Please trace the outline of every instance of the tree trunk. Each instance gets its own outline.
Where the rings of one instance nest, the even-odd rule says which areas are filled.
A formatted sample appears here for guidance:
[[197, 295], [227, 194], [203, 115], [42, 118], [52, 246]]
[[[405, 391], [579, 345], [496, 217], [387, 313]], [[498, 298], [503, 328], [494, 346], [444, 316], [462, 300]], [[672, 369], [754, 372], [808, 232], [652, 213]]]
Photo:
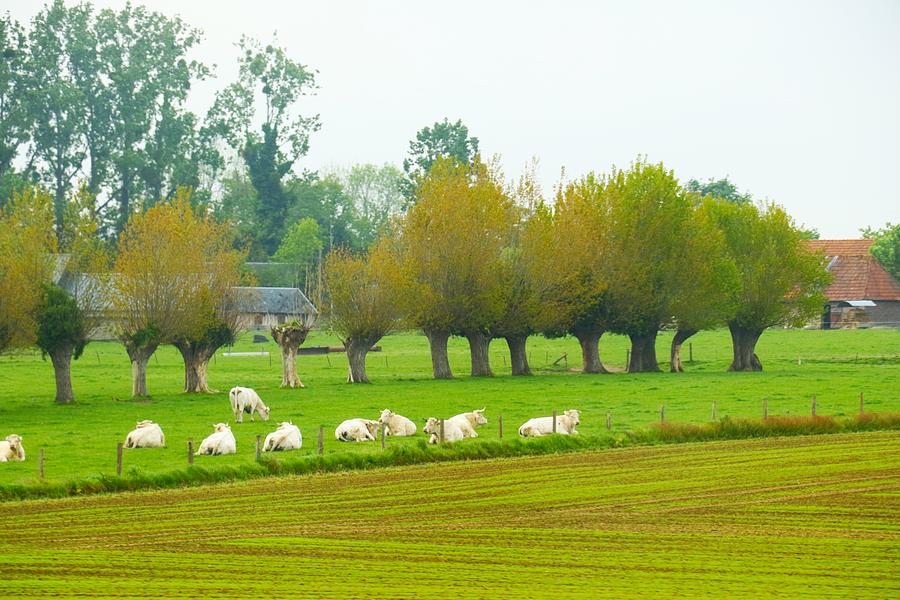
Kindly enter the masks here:
[[184, 393], [211, 393], [207, 380], [208, 363], [218, 348], [207, 344], [185, 341], [177, 341], [172, 344], [179, 350], [183, 358], [185, 371], [184, 384]]
[[476, 377], [493, 377], [489, 362], [489, 346], [492, 338], [490, 336], [480, 332], [465, 334], [470, 346], [471, 368], [471, 376]]
[[763, 368], [755, 352], [755, 346], [763, 331], [762, 329], [752, 329], [743, 327], [730, 321], [729, 326], [732, 335], [733, 349], [733, 361], [729, 368], [729, 371], [762, 371]]
[[599, 356], [599, 339], [603, 336], [603, 331], [591, 330], [593, 331], [577, 331], [573, 333], [578, 340], [581, 347], [583, 363], [583, 373], [592, 374], [606, 374], [610, 372], [603, 366]]
[[148, 396], [146, 379], [147, 365], [149, 359], [158, 347], [158, 343], [154, 342], [146, 345], [138, 347], [126, 341], [125, 346], [132, 365], [132, 396]]
[[698, 330], [688, 329], [678, 329], [675, 334], [672, 341], [670, 359], [670, 372], [682, 372], [684, 371], [680, 356], [680, 351], [683, 344], [686, 340], [696, 334]]
[[636, 335], [629, 335], [632, 345], [628, 372], [659, 372], [660, 370], [656, 356], [655, 341], [656, 343], [657, 332], [655, 331], [650, 334]]
[[296, 357], [298, 348], [305, 340], [308, 334], [308, 329], [301, 327], [289, 327], [282, 326], [278, 327], [273, 327], [271, 331], [273, 338], [279, 345], [282, 351], [282, 358], [283, 374], [281, 387], [300, 388], [305, 387], [298, 377], [296, 366]]
[[366, 357], [368, 352], [372, 346], [378, 340], [365, 340], [361, 341], [349, 340], [346, 345], [346, 350], [349, 366], [348, 383], [370, 383], [366, 371]]
[[67, 345], [66, 347], [50, 353], [51, 361], [55, 372], [56, 392], [55, 402], [61, 404], [74, 403], [74, 397], [71, 379], [71, 363], [73, 351], [73, 346]]
[[449, 363], [447, 346], [450, 335], [448, 331], [423, 330], [429, 340], [433, 370], [433, 375], [435, 379], [449, 379], [453, 378]]
[[527, 359], [526, 344], [528, 335], [517, 335], [515, 336], [508, 336], [505, 338], [509, 349], [511, 366], [512, 370], [512, 375], [532, 375]]

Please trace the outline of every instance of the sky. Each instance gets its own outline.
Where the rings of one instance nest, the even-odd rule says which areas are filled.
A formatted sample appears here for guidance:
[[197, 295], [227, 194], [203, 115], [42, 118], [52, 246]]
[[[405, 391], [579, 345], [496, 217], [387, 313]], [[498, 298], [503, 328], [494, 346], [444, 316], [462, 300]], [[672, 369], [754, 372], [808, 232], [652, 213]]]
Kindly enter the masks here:
[[[191, 109], [204, 113], [217, 91], [237, 75], [235, 42], [244, 34], [269, 42], [275, 33], [292, 58], [318, 71], [316, 95], [303, 99], [302, 114], [319, 114], [322, 122], [299, 166], [313, 170], [368, 162], [401, 164], [416, 131], [437, 121], [461, 119], [479, 139], [483, 155], [500, 154], [507, 176], [516, 177], [535, 156], [545, 195], [550, 197], [564, 167], [567, 178], [626, 166], [640, 155], [671, 168], [681, 180], [728, 177], [741, 190], [784, 206], [799, 224], [818, 229], [823, 238], [856, 238], [860, 228], [900, 222], [900, 0], [826, 1], [577, 1], [515, 2], [458, 0], [448, 3], [413, 1], [224, 1], [144, 0], [141, 4], [168, 15], [178, 15], [205, 33], [195, 57], [215, 66], [216, 79], [199, 83], [192, 93]], [[19, 0], [5, 9], [25, 23], [42, 8], [43, 1]], [[94, 6], [120, 8], [124, 1], [96, 0]]]

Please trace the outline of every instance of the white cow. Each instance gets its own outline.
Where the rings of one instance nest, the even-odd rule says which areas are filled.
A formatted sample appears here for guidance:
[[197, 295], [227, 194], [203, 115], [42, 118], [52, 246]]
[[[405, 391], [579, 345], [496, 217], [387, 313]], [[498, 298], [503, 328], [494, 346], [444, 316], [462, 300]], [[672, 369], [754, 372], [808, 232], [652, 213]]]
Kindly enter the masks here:
[[388, 409], [384, 409], [381, 413], [379, 420], [380, 424], [385, 427], [386, 435], [391, 436], [410, 436], [415, 435], [417, 428], [414, 422], [405, 417], [395, 413]]
[[236, 453], [236, 441], [229, 425], [224, 423], [220, 423], [213, 425], [215, 432], [203, 440], [195, 455], [217, 455], [232, 454]]
[[483, 414], [486, 408], [482, 409], [456, 415], [448, 420], [453, 422], [463, 432], [463, 436], [467, 438], [479, 437], [474, 428], [488, 423]]
[[375, 440], [378, 429], [380, 425], [378, 421], [358, 418], [343, 421], [335, 430], [335, 436], [337, 440], [346, 442], [353, 441], [359, 442]]
[[[524, 423], [518, 430], [520, 436], [527, 437], [537, 437], [553, 433], [553, 416], [545, 417], [533, 418]], [[557, 433], [565, 435], [577, 435], [578, 433], [575, 428], [580, 424], [580, 411], [573, 409], [571, 410], [566, 410], [563, 414], [556, 417], [557, 428]]]
[[165, 437], [161, 428], [159, 425], [150, 420], [144, 420], [137, 423], [135, 429], [126, 436], [125, 445], [126, 448], [156, 448], [165, 447]]
[[25, 461], [25, 452], [22, 443], [22, 437], [15, 434], [10, 434], [4, 440], [0, 440], [0, 462], [21, 461]]
[[282, 422], [276, 430], [266, 436], [263, 447], [263, 452], [282, 451], [300, 449], [302, 445], [302, 436], [298, 427], [289, 422]]
[[[450, 419], [444, 420], [444, 442], [452, 442], [461, 440], [466, 437], [464, 431], [459, 427], [458, 423]], [[431, 434], [428, 443], [431, 444], [437, 444], [440, 440], [440, 433], [441, 431], [440, 420], [435, 418], [429, 418], [423, 428], [423, 432], [427, 434]]]
[[263, 402], [257, 393], [253, 389], [244, 387], [233, 387], [229, 393], [230, 401], [232, 410], [237, 423], [243, 423], [243, 412], [249, 413], [252, 422], [254, 410], [260, 415], [263, 421], [268, 421], [270, 409]]

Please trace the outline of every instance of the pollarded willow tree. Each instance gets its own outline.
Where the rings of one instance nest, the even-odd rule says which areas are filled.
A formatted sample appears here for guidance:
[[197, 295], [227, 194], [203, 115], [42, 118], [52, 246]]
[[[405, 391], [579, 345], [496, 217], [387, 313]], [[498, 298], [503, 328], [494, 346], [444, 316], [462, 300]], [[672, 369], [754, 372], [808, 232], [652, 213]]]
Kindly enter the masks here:
[[604, 182], [604, 191], [610, 207], [607, 252], [604, 259], [609, 270], [610, 295], [613, 299], [616, 317], [613, 330], [628, 335], [632, 343], [628, 372], [659, 371], [656, 353], [656, 340], [659, 329], [678, 321], [680, 312], [686, 321], [699, 322], [710, 292], [711, 280], [708, 276], [722, 265], [721, 238], [708, 220], [698, 218], [692, 197], [683, 190], [672, 172], [660, 164], [651, 164], [638, 158], [627, 170], [614, 169]]
[[599, 340], [612, 325], [613, 309], [608, 291], [609, 287], [606, 258], [608, 209], [601, 179], [590, 174], [575, 181], [559, 187], [553, 212], [546, 209], [537, 212], [529, 224], [528, 232], [532, 239], [533, 253], [535, 257], [531, 277], [540, 286], [544, 308], [542, 329], [548, 337], [570, 334], [578, 339], [582, 354], [584, 374], [608, 373], [599, 356]]
[[[201, 277], [197, 278], [190, 305], [183, 308], [190, 315], [183, 328], [172, 337], [172, 343], [180, 352], [184, 361], [185, 379], [184, 391], [190, 393], [211, 392], [207, 380], [208, 363], [219, 348], [234, 342], [243, 322], [240, 317], [240, 303], [235, 287], [242, 283], [241, 267], [246, 257], [244, 253], [235, 249], [234, 231], [230, 224], [217, 222], [211, 215], [195, 211], [192, 226], [194, 230], [190, 237], [194, 245], [193, 251], [204, 259], [204, 268]], [[189, 197], [183, 191], [185, 202]]]
[[496, 170], [477, 160], [473, 166], [463, 165], [452, 159], [443, 158], [434, 162], [429, 173], [419, 185], [416, 203], [410, 208], [402, 227], [403, 270], [409, 281], [409, 292], [403, 295], [410, 300], [407, 311], [413, 324], [423, 329], [430, 342], [434, 378], [452, 378], [447, 353], [447, 342], [451, 334], [465, 336], [469, 342], [473, 376], [491, 376], [488, 351], [493, 334], [492, 328], [503, 315], [504, 299], [501, 255], [507, 246], [515, 215], [514, 207]]
[[515, 202], [513, 222], [508, 244], [501, 252], [498, 272], [501, 283], [503, 312], [492, 328], [493, 335], [506, 340], [510, 356], [511, 373], [515, 376], [531, 375], [527, 351], [527, 338], [540, 329], [545, 320], [545, 304], [542, 300], [545, 291], [542, 286], [548, 278], [536, 276], [541, 258], [546, 255], [540, 218], [535, 217], [538, 211], [543, 211], [543, 201], [536, 175], [536, 162], [533, 162], [518, 181], [509, 187], [508, 194]]
[[113, 307], [118, 320], [119, 333], [132, 363], [132, 393], [136, 396], [147, 396], [146, 373], [147, 363], [160, 344], [187, 341], [198, 345], [185, 356], [186, 384], [196, 377], [198, 384], [193, 391], [201, 391], [200, 378], [212, 353], [202, 350], [221, 342], [220, 338], [209, 338], [210, 329], [219, 327], [217, 312], [226, 300], [228, 290], [239, 280], [238, 271], [243, 256], [232, 249], [227, 225], [215, 223], [211, 216], [191, 206], [189, 190], [180, 189], [172, 201], [158, 204], [145, 213], [133, 215], [120, 239], [120, 251], [115, 264]]
[[385, 238], [376, 244], [365, 257], [354, 256], [345, 250], [335, 250], [328, 255], [325, 265], [325, 273], [328, 299], [327, 310], [329, 326], [342, 341], [346, 350], [349, 366], [348, 383], [370, 383], [366, 371], [366, 354], [381, 338], [398, 329], [403, 318], [397, 298], [401, 284], [398, 256], [390, 238]]
[[36, 189], [26, 188], [20, 193], [15, 193], [10, 201], [0, 212], [0, 352], [16, 348], [27, 347], [35, 342], [36, 336], [38, 309], [42, 301], [44, 285], [50, 283], [54, 267], [53, 254], [57, 249], [53, 226], [53, 202], [51, 196]]
[[670, 372], [684, 372], [680, 351], [684, 342], [701, 330], [721, 326], [735, 310], [735, 291], [738, 286], [738, 272], [734, 260], [728, 252], [724, 236], [718, 228], [715, 220], [708, 211], [707, 203], [694, 204], [691, 221], [687, 225], [690, 231], [683, 243], [685, 258], [693, 258], [689, 269], [677, 281], [683, 287], [675, 296], [673, 315], [677, 327], [670, 347]]
[[723, 232], [729, 254], [738, 270], [739, 281], [733, 292], [734, 309], [727, 319], [733, 342], [733, 359], [729, 371], [762, 371], [762, 365], [755, 352], [755, 346], [765, 329], [774, 325], [800, 326], [819, 313], [825, 301], [824, 289], [830, 283], [831, 275], [827, 270], [824, 256], [811, 250], [805, 242], [803, 233], [781, 207], [773, 204], [759, 206], [749, 203], [733, 203], [716, 199], [709, 199], [705, 201], [705, 209]]

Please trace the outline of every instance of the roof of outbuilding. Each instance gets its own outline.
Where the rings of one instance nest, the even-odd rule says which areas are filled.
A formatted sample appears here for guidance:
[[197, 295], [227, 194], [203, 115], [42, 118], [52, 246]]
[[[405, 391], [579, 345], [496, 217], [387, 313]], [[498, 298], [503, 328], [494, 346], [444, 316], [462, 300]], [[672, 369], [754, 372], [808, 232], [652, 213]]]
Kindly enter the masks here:
[[808, 242], [811, 248], [823, 251], [829, 261], [829, 270], [833, 276], [832, 284], [824, 291], [830, 301], [870, 300], [880, 301], [900, 301], [900, 285], [878, 262], [869, 252], [874, 240], [861, 239], [859, 240], [812, 240]]
[[238, 302], [242, 313], [278, 314], [291, 315], [316, 315], [318, 311], [301, 290], [297, 288], [267, 287], [237, 287], [233, 289], [238, 293]]

